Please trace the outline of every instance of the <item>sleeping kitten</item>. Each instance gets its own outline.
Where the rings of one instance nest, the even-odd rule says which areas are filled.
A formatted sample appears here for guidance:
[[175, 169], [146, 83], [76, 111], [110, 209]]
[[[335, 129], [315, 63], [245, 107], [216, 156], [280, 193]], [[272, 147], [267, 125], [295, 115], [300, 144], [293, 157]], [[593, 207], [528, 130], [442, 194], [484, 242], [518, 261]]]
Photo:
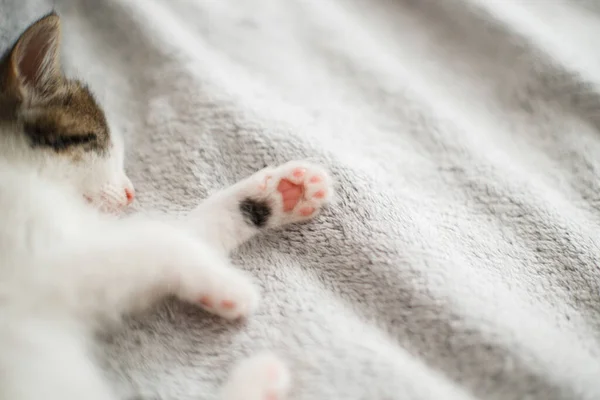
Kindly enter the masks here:
[[[258, 289], [245, 274], [229, 265], [227, 253], [262, 230], [311, 219], [332, 196], [330, 179], [322, 168], [302, 162], [293, 162], [278, 167], [265, 169], [205, 200], [182, 222], [165, 223], [134, 216], [119, 219], [103, 211], [116, 212], [133, 201], [134, 190], [123, 170], [123, 141], [110, 131], [104, 114], [85, 85], [62, 75], [59, 60], [60, 24], [58, 15], [50, 14], [30, 26], [0, 61], [0, 279], [0, 400], [114, 400], [115, 396], [91, 360], [90, 352], [94, 331], [108, 327], [125, 313], [138, 311], [167, 295], [173, 295], [223, 317], [232, 319], [249, 316], [258, 306]], [[290, 379], [285, 365], [275, 355], [263, 354], [244, 361], [234, 370], [220, 397], [225, 400], [281, 400], [287, 393]]]

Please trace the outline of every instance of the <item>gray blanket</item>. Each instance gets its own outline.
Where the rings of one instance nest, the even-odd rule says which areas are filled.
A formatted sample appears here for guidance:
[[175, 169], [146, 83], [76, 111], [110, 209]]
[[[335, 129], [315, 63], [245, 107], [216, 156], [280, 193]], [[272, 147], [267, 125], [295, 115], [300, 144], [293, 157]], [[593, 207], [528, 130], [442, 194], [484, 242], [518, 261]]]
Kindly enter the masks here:
[[87, 80], [128, 142], [127, 169], [138, 191], [137, 209], [182, 215], [205, 196], [266, 166], [304, 157], [328, 165], [337, 182], [337, 201], [314, 222], [269, 233], [250, 242], [233, 255], [235, 263], [257, 277], [265, 297], [259, 314], [244, 323], [228, 323], [176, 301], [166, 301], [146, 314], [128, 320], [125, 330], [103, 340], [103, 359], [109, 376], [126, 398], [161, 399], [211, 399], [234, 361], [266, 347], [281, 353], [293, 368], [293, 400], [424, 399], [600, 399], [600, 63], [600, 6], [597, 1], [553, 0], [237, 0], [0, 0], [1, 40], [5, 47], [25, 26], [55, 6], [64, 19], [64, 60], [67, 71]]

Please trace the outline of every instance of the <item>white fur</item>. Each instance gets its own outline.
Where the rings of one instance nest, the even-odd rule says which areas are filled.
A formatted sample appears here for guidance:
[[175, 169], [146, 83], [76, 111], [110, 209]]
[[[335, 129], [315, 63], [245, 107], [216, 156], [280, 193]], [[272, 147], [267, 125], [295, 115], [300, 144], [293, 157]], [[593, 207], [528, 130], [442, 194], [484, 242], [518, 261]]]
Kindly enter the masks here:
[[[235, 318], [251, 314], [258, 306], [258, 291], [247, 275], [231, 266], [226, 256], [229, 251], [259, 231], [244, 222], [239, 210], [239, 201], [248, 196], [262, 197], [274, 206], [272, 226], [304, 220], [295, 210], [284, 214], [276, 186], [260, 187], [267, 173], [273, 181], [290, 178], [292, 168], [304, 167], [309, 177], [316, 174], [324, 178], [318, 187], [327, 190], [328, 196], [311, 203], [317, 210], [331, 195], [331, 187], [325, 171], [309, 164], [297, 163], [263, 171], [204, 201], [183, 224], [153, 221], [136, 216], [120, 219], [100, 211], [86, 202], [84, 196], [91, 196], [98, 207], [112, 209], [124, 204], [124, 200], [102, 194], [110, 188], [116, 192], [130, 184], [122, 169], [122, 144], [115, 142], [108, 157], [94, 157], [75, 165], [46, 150], [31, 149], [21, 136], [0, 127], [0, 304], [0, 400], [114, 400], [115, 396], [100, 376], [90, 355], [92, 332], [118, 321], [123, 314], [139, 310], [171, 293], [184, 301], [192, 302], [226, 318]], [[288, 370], [275, 356], [259, 356], [242, 364], [225, 387], [223, 400], [273, 400], [285, 397], [289, 384]], [[315, 191], [307, 182], [306, 193]], [[210, 306], [199, 304], [206, 299], [210, 300]]]

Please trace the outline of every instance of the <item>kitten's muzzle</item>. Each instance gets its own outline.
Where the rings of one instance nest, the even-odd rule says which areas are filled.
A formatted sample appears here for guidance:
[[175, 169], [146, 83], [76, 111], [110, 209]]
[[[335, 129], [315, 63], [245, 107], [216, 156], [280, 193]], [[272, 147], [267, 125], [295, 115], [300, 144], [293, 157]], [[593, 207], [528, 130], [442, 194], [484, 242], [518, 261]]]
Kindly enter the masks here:
[[85, 200], [103, 212], [112, 213], [118, 213], [124, 208], [130, 205], [135, 200], [135, 191], [133, 187], [128, 185], [124, 188], [117, 189], [113, 187], [105, 187], [101, 192], [96, 195], [84, 195]]

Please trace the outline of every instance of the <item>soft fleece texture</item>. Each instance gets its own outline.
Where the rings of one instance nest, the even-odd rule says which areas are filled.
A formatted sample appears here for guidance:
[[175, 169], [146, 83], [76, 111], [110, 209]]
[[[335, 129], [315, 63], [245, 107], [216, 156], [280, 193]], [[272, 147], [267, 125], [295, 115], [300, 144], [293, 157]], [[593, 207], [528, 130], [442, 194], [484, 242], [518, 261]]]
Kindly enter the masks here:
[[251, 241], [233, 256], [237, 265], [253, 274], [262, 285], [265, 299], [259, 313], [245, 323], [230, 324], [176, 301], [167, 301], [150, 312], [128, 321], [124, 331], [103, 340], [102, 352], [109, 375], [128, 399], [212, 399], [234, 361], [267, 347], [286, 357], [294, 373], [293, 400], [416, 399], [600, 399], [600, 49], [600, 8], [596, 1], [443, 0], [163, 0], [56, 0], [0, 0], [1, 43], [6, 47], [25, 26], [54, 7], [63, 16], [65, 68], [88, 81], [128, 143], [127, 170], [137, 189], [137, 209], [182, 215], [203, 197], [268, 165], [305, 157], [328, 166], [337, 181], [337, 202], [312, 223], [270, 233]]

